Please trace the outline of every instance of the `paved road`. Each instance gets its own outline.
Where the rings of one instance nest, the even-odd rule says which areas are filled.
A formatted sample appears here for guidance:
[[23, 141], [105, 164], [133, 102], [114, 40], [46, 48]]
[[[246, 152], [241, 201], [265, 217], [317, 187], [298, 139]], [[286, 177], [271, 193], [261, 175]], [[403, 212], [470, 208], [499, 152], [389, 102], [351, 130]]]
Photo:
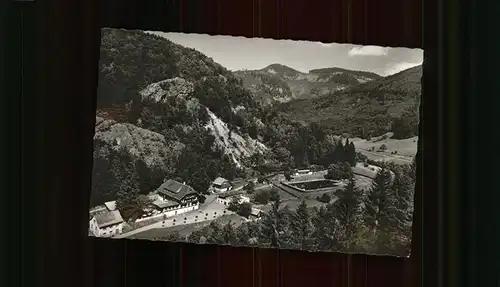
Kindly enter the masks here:
[[207, 203], [207, 201], [196, 210], [181, 214], [161, 220], [152, 224], [148, 225], [114, 237], [115, 238], [124, 238], [153, 229], [162, 228], [167, 228], [173, 226], [180, 226], [178, 225], [197, 223], [205, 221], [209, 221], [220, 217], [226, 214], [233, 214], [233, 212], [227, 210], [225, 206], [214, 201], [216, 197], [210, 196], [210, 198], [207, 196], [212, 203]]

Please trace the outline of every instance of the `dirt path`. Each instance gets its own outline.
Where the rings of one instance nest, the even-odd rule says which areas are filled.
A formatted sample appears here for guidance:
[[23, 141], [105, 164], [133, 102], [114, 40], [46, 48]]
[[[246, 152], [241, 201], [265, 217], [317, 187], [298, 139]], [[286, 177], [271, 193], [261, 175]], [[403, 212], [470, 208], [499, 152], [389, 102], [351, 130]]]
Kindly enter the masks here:
[[394, 161], [402, 161], [406, 163], [410, 163], [413, 161], [407, 156], [403, 156], [385, 153], [386, 152], [374, 152], [359, 148], [357, 149], [362, 153], [374, 156], [380, 159], [381, 158], [383, 159], [388, 158], [393, 160]]

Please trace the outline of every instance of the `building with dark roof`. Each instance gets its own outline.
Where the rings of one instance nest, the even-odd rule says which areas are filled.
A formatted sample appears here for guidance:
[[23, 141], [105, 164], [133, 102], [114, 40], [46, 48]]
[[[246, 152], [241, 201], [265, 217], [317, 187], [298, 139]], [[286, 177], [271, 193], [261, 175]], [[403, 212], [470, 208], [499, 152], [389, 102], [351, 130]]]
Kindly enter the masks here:
[[199, 208], [198, 193], [193, 188], [188, 185], [170, 179], [163, 182], [150, 196], [151, 200], [152, 200], [151, 209], [146, 210], [141, 218], [137, 219], [136, 222], [145, 221], [145, 220], [166, 218], [188, 212], [195, 210]]
[[174, 201], [182, 205], [190, 203], [197, 202], [198, 200], [198, 194], [193, 188], [188, 185], [184, 183], [180, 183], [174, 180], [169, 179], [162, 183], [155, 193], [157, 194], [165, 200], [169, 200]]

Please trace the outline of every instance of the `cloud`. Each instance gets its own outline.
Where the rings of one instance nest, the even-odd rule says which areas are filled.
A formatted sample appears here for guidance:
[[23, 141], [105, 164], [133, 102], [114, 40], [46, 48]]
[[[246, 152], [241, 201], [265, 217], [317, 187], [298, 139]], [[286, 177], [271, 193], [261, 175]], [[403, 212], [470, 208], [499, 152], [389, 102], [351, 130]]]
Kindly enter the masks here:
[[348, 55], [352, 57], [353, 56], [384, 56], [388, 54], [389, 50], [389, 48], [376, 46], [359, 46], [357, 47], [353, 47], [350, 51], [349, 49]]
[[384, 76], [387, 76], [395, 74], [407, 69], [423, 64], [421, 63], [423, 62], [419, 63], [404, 62], [401, 62], [397, 63], [391, 64], [387, 66], [385, 72], [384, 71]]

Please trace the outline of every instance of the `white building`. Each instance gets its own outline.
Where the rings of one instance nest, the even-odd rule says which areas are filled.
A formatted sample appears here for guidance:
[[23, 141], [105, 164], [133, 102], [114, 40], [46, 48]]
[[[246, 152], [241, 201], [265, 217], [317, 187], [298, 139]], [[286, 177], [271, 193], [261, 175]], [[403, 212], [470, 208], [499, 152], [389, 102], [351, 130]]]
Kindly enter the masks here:
[[222, 194], [217, 197], [216, 202], [227, 206], [234, 200], [235, 200], [240, 204], [244, 203], [248, 203], [250, 202], [250, 198], [241, 194]]
[[111, 237], [122, 233], [124, 221], [119, 211], [117, 210], [109, 211], [111, 210], [104, 210], [104, 211], [94, 214], [89, 222], [89, 230], [94, 236], [99, 237]]
[[183, 183], [172, 180], [167, 180], [149, 197], [153, 200], [151, 209], [146, 210], [143, 216], [135, 221], [139, 222], [151, 219], [166, 218], [174, 216], [198, 209], [199, 205], [197, 193], [193, 188]]
[[217, 177], [213, 182], [211, 186], [211, 190], [213, 193], [217, 193], [226, 192], [232, 189], [232, 185], [230, 181], [224, 178], [220, 177]]
[[251, 210], [250, 217], [252, 219], [255, 221], [259, 220], [261, 217], [263, 213], [262, 210], [256, 208], [252, 208]]
[[311, 170], [307, 169], [304, 169], [300, 170], [296, 170], [295, 174], [293, 174], [297, 176], [300, 175], [311, 175], [314, 173]]

